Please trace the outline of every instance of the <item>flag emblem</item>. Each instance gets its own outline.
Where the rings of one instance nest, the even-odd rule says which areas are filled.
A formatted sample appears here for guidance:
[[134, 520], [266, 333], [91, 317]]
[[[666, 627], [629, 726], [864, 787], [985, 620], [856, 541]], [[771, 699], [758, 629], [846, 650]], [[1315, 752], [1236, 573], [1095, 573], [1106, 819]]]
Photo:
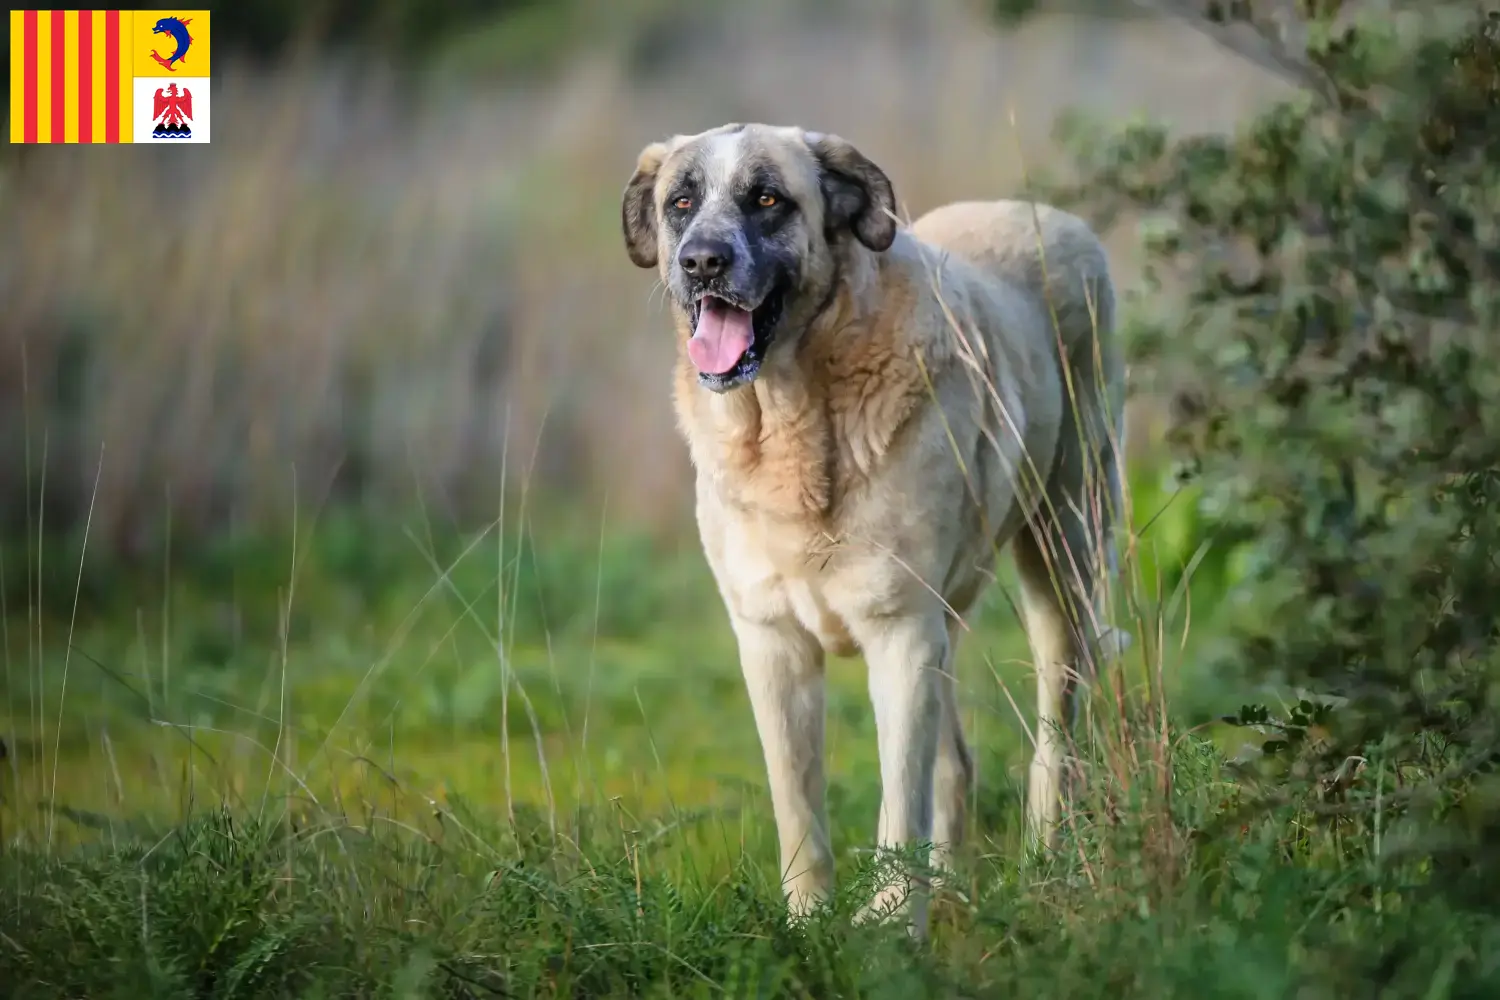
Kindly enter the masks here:
[[184, 88], [179, 95], [177, 82], [173, 82], [156, 90], [153, 103], [153, 120], [155, 124], [152, 133], [154, 138], [191, 138], [192, 102], [191, 90]]
[[210, 137], [210, 12], [197, 10], [116, 11], [27, 10], [10, 12], [10, 141], [14, 143], [207, 143]]
[[165, 17], [158, 20], [152, 30], [153, 34], [166, 34], [176, 43], [176, 47], [170, 56], [165, 58], [153, 50], [150, 56], [165, 69], [170, 72], [175, 71], [175, 65], [184, 59], [193, 41], [187, 27], [191, 22], [191, 18], [185, 20], [177, 17]]

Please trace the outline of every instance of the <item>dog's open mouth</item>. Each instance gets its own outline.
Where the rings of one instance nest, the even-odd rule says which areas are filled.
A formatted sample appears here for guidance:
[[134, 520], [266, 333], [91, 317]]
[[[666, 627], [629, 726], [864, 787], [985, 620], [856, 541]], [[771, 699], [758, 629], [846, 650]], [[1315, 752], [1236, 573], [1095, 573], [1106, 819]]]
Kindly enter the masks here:
[[689, 357], [698, 370], [700, 385], [721, 392], [754, 381], [781, 316], [785, 290], [779, 283], [759, 305], [751, 309], [711, 294], [702, 297], [691, 306], [693, 333], [688, 343]]

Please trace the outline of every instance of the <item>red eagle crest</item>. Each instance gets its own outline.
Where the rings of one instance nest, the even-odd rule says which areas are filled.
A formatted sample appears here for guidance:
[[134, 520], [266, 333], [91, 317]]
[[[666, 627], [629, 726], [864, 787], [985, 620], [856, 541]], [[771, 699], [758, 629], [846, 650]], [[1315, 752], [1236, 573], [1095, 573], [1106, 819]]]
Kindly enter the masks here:
[[165, 88], [159, 88], [154, 92], [153, 121], [164, 119], [167, 124], [176, 125], [181, 124], [184, 119], [191, 121], [193, 117], [191, 90], [184, 88], [179, 92], [177, 83], [171, 83]]

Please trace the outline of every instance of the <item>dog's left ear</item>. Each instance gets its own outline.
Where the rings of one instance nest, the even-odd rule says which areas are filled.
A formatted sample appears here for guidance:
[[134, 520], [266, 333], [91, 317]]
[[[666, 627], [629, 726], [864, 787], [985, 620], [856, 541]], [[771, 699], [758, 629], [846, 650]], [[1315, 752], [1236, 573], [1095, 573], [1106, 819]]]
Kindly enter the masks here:
[[656, 267], [658, 259], [657, 215], [654, 202], [654, 189], [659, 171], [671, 148], [667, 143], [658, 142], [648, 145], [640, 153], [635, 171], [623, 193], [621, 212], [622, 228], [627, 251], [632, 261], [639, 267], [647, 269]]
[[897, 229], [893, 186], [887, 175], [872, 161], [850, 143], [840, 137], [823, 133], [810, 132], [805, 134], [805, 141], [820, 166], [826, 217], [830, 228], [850, 228], [861, 244], [876, 252], [886, 251], [894, 241]]

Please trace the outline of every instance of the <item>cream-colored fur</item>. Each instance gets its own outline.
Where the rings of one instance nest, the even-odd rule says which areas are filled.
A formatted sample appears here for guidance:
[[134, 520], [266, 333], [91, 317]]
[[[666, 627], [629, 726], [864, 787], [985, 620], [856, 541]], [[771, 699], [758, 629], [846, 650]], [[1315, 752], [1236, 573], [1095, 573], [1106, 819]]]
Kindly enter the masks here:
[[[864, 654], [878, 735], [882, 797], [876, 842], [903, 849], [930, 840], [938, 868], [961, 839], [973, 769], [962, 730], [952, 667], [961, 624], [993, 575], [995, 552], [1010, 542], [1020, 573], [1025, 623], [1035, 656], [1039, 696], [1027, 809], [1031, 832], [1050, 841], [1060, 813], [1070, 672], [1079, 671], [1104, 633], [1094, 619], [1111, 514], [1118, 497], [1117, 453], [1124, 371], [1113, 335], [1114, 296], [1103, 248], [1084, 222], [1055, 208], [1019, 202], [967, 202], [941, 207], [888, 237], [867, 214], [853, 217], [857, 234], [837, 231], [829, 180], [879, 170], [838, 138], [763, 126], [732, 126], [646, 148], [627, 196], [623, 224], [637, 264], [655, 264], [673, 289], [673, 232], [660, 214], [683, 170], [708, 170], [699, 191], [730, 184], [741, 161], [769, 167], [802, 212], [799, 232], [777, 236], [794, 247], [804, 280], [799, 298], [821, 297], [821, 308], [788, 314], [754, 382], [721, 393], [704, 389], [685, 350], [679, 350], [673, 402], [696, 469], [697, 516], [704, 549], [728, 611], [765, 756], [789, 903], [799, 913], [829, 894], [834, 870], [824, 800], [824, 655]], [[919, 934], [925, 929], [926, 886], [916, 876], [877, 897], [871, 909], [905, 911]], [[869, 208], [888, 212], [889, 183], [863, 184]], [[692, 332], [688, 311], [674, 307], [681, 345]]]

